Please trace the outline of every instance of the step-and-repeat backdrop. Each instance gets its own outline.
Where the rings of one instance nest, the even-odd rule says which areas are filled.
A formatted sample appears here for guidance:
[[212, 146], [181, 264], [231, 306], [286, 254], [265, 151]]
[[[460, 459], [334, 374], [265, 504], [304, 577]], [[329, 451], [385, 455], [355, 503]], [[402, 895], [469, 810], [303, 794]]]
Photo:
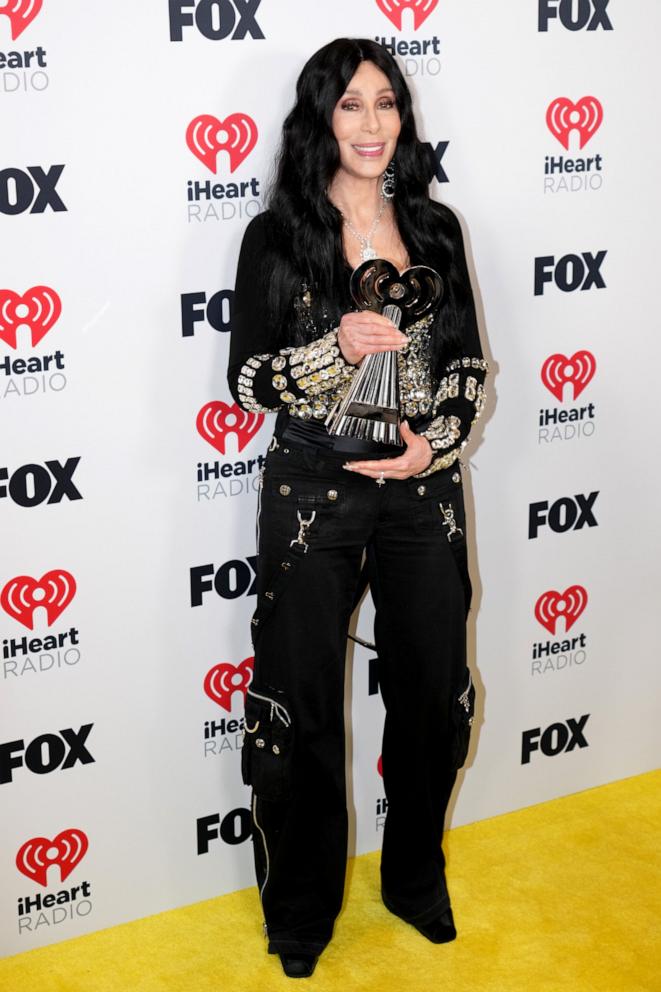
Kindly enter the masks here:
[[[340, 35], [373, 37], [396, 54], [414, 92], [422, 135], [437, 157], [432, 193], [457, 209], [464, 223], [491, 372], [489, 406], [465, 455], [475, 600], [469, 638], [479, 706], [469, 758], [448, 819], [455, 826], [651, 769], [659, 750], [658, 691], [659, 485], [656, 380], [661, 354], [658, 313], [658, 139], [653, 126], [661, 10], [656, 0], [157, 0], [119, 2], [0, 0], [0, 218], [2, 261], [0, 285], [0, 704], [0, 930], [6, 955], [253, 885], [249, 794], [239, 774], [243, 700], [252, 665], [249, 620], [254, 606], [256, 488], [274, 418], [243, 414], [232, 401], [225, 379], [237, 255], [245, 225], [262, 208], [280, 127], [304, 60], [321, 45]], [[359, 647], [349, 651], [352, 853], [377, 849], [387, 810], [379, 768], [383, 710], [372, 651]], [[358, 619], [358, 634], [370, 638], [372, 613], [367, 600]]]

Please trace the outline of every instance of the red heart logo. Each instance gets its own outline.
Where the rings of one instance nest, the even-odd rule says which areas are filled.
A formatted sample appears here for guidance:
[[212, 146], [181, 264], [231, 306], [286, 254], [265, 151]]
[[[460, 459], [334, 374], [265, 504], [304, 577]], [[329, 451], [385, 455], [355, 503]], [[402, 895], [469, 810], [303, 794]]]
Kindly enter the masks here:
[[239, 453], [244, 449], [260, 428], [264, 420], [264, 415], [245, 411], [235, 403], [230, 405], [221, 401], [212, 401], [203, 406], [197, 415], [196, 426], [200, 435], [223, 455], [226, 455], [226, 437], [230, 434], [236, 434]]
[[565, 97], [558, 98], [551, 103], [547, 109], [546, 116], [547, 127], [568, 152], [571, 130], [579, 131], [581, 150], [599, 128], [603, 120], [603, 108], [599, 100], [591, 96], [584, 96], [576, 104]]
[[244, 702], [247, 689], [251, 682], [253, 675], [254, 657], [250, 656], [237, 665], [229, 663], [220, 663], [209, 670], [204, 681], [204, 690], [208, 697], [231, 713], [232, 698], [235, 691], [242, 692]]
[[78, 829], [70, 828], [61, 832], [52, 840], [42, 837], [36, 837], [24, 842], [16, 856], [16, 866], [25, 876], [43, 886], [47, 886], [47, 872], [50, 865], [57, 864], [60, 869], [60, 880], [62, 884], [80, 861], [88, 850], [88, 839], [85, 833]]
[[51, 570], [43, 575], [39, 581], [32, 577], [23, 575], [10, 579], [0, 593], [0, 604], [6, 613], [31, 630], [33, 630], [33, 615], [36, 607], [45, 607], [47, 615], [47, 625], [51, 626], [73, 599], [76, 591], [76, 583], [72, 574], [63, 570]]
[[414, 30], [417, 30], [437, 6], [439, 0], [376, 0], [376, 4], [396, 28], [401, 31], [404, 9], [413, 9], [414, 23]]
[[222, 122], [212, 115], [202, 115], [191, 121], [186, 132], [186, 141], [189, 148], [203, 164], [216, 175], [217, 169], [217, 155], [222, 150], [227, 150], [230, 162], [230, 172], [234, 172], [254, 148], [258, 137], [257, 125], [248, 115], [237, 113], [229, 116]]
[[11, 9], [7, 9], [0, 11], [0, 13], [8, 17], [10, 21], [12, 41], [17, 39], [20, 35], [29, 25], [39, 13], [41, 9], [43, 0], [8, 0], [11, 4]]
[[31, 343], [33, 347], [37, 345], [59, 318], [62, 308], [60, 297], [52, 288], [44, 286], [36, 286], [27, 290], [22, 296], [9, 289], [0, 289], [0, 339], [12, 348], [17, 349], [17, 330], [20, 325], [28, 325], [31, 332]]
[[563, 390], [566, 383], [571, 383], [573, 390], [573, 399], [576, 400], [593, 377], [596, 371], [596, 361], [594, 355], [587, 351], [583, 350], [577, 352], [569, 358], [560, 353], [549, 356], [542, 366], [541, 373], [542, 382], [556, 398], [559, 402], [563, 402]]
[[583, 613], [588, 601], [588, 594], [584, 587], [577, 585], [569, 586], [562, 594], [551, 589], [540, 596], [535, 605], [535, 618], [555, 637], [557, 620], [562, 616], [565, 620], [565, 632], [568, 632], [578, 618]]

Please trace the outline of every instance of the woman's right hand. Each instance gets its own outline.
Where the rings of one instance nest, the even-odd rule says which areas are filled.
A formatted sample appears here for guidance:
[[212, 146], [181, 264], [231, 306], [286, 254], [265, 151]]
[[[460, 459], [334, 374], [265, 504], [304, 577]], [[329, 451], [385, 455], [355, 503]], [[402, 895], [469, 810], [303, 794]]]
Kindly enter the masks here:
[[393, 326], [391, 321], [382, 315], [371, 311], [358, 311], [344, 314], [340, 322], [338, 333], [338, 344], [345, 361], [353, 365], [358, 365], [365, 355], [378, 352], [398, 350], [408, 343], [408, 338]]

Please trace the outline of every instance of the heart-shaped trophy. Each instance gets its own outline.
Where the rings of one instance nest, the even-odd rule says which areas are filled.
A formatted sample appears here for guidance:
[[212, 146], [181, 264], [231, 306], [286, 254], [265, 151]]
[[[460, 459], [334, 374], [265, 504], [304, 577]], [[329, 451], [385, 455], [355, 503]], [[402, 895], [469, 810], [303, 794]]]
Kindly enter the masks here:
[[[344, 399], [336, 404], [325, 422], [329, 433], [397, 445], [403, 445], [399, 428], [399, 376], [396, 350], [366, 355]], [[443, 296], [443, 281], [436, 271], [426, 266], [413, 266], [400, 274], [393, 264], [383, 259], [373, 259], [365, 262], [353, 271], [350, 281], [351, 295], [359, 309], [382, 313], [400, 330], [419, 320], [436, 306]]]

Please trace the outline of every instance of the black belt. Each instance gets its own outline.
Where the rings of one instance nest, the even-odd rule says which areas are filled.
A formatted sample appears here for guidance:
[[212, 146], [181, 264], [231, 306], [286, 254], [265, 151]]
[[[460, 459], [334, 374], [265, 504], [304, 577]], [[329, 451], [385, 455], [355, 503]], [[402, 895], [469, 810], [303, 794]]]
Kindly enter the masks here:
[[404, 450], [402, 446], [397, 446], [356, 438], [329, 434], [323, 422], [316, 420], [303, 420], [291, 416], [285, 411], [279, 412], [275, 427], [275, 435], [277, 439], [342, 453], [364, 455], [375, 457], [395, 457], [402, 454]]

